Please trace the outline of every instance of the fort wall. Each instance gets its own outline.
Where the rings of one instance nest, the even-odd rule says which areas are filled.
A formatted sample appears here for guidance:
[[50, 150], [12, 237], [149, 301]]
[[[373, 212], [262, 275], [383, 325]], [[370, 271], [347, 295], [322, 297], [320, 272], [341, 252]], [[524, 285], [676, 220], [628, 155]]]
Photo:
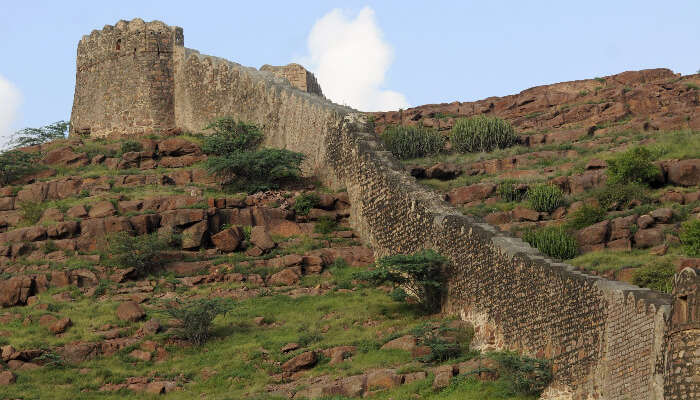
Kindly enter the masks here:
[[[305, 172], [319, 176], [329, 186], [347, 189], [352, 204], [351, 217], [354, 227], [379, 256], [434, 248], [452, 260], [448, 276], [448, 297], [443, 310], [472, 322], [476, 326], [475, 346], [484, 349], [510, 349], [553, 360], [556, 386], [572, 394], [572, 398], [638, 399], [688, 398], [698, 398], [700, 391], [688, 363], [694, 362], [687, 354], [698, 354], [700, 331], [685, 328], [670, 342], [672, 305], [679, 302], [670, 296], [575, 271], [573, 267], [544, 257], [529, 245], [451, 207], [434, 192], [418, 184], [369, 131], [365, 116], [293, 87], [288, 81], [270, 72], [260, 71], [183, 48], [174, 29], [172, 65], [167, 62], [152, 64], [155, 76], [172, 67], [172, 112], [158, 120], [159, 126], [173, 125], [182, 130], [198, 132], [215, 117], [228, 116], [259, 124], [265, 132], [267, 145], [303, 152], [306, 156]], [[76, 90], [77, 113], [71, 122], [87, 121], [82, 108], [88, 104], [77, 99], [95, 88], [110, 93], [100, 80], [78, 80]], [[112, 118], [107, 108], [88, 112], [94, 123], [91, 134], [108, 134]], [[137, 73], [125, 71], [120, 75], [110, 65], [99, 76], [116, 81], [124, 77], [126, 87], [150, 87], [146, 82], [133, 80]], [[161, 96], [126, 93], [120, 91], [126, 98], [99, 104], [124, 104], [131, 100]], [[130, 111], [151, 115], [159, 101], [141, 102], [146, 109]], [[697, 284], [694, 289], [682, 296], [697, 297]], [[119, 66], [139, 68], [141, 64], [133, 63]]]

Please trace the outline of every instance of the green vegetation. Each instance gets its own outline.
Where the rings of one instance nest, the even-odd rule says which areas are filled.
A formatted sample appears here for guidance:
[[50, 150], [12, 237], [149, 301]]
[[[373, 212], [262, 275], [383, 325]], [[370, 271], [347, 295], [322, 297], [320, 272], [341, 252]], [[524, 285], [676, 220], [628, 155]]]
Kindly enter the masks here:
[[564, 204], [564, 195], [561, 189], [555, 185], [547, 184], [539, 184], [528, 187], [527, 197], [532, 208], [539, 212], [551, 212]]
[[443, 136], [435, 130], [421, 126], [392, 125], [386, 128], [381, 137], [386, 148], [396, 157], [400, 159], [408, 159], [429, 156], [433, 156], [439, 153], [443, 150], [445, 140]]
[[475, 152], [488, 152], [493, 150], [506, 148], [514, 145], [516, 141], [517, 137], [514, 129], [510, 123], [500, 118], [480, 115], [468, 118], [461, 118], [456, 120], [451, 132], [450, 139], [453, 149], [460, 153]]
[[44, 211], [46, 207], [46, 204], [39, 202], [24, 201], [19, 203], [19, 209], [22, 220], [25, 224], [29, 225], [33, 225], [37, 223], [41, 218]]
[[305, 193], [298, 196], [294, 199], [294, 204], [292, 207], [296, 214], [304, 216], [308, 214], [312, 208], [317, 207], [320, 201], [319, 196], [315, 193]]
[[143, 146], [140, 142], [132, 140], [127, 140], [122, 143], [120, 149], [122, 154], [124, 153], [133, 152], [137, 152], [142, 151], [143, 147]]
[[168, 241], [155, 233], [136, 237], [124, 232], [120, 232], [109, 236], [106, 240], [108, 244], [107, 248], [109, 252], [109, 264], [118, 268], [128, 268], [133, 267], [139, 276], [143, 276], [147, 275], [164, 264], [164, 260], [160, 253], [169, 248]]
[[553, 379], [552, 366], [551, 361], [522, 356], [512, 352], [502, 352], [500, 353], [492, 353], [490, 357], [497, 360], [511, 383], [514, 392], [527, 395], [540, 395]]
[[446, 258], [431, 250], [425, 250], [409, 255], [397, 255], [380, 258], [377, 262], [374, 269], [358, 273], [355, 278], [378, 285], [388, 283], [392, 284], [396, 288], [392, 297], [403, 300], [412, 299], [426, 312], [431, 313], [439, 311], [444, 293], [444, 270], [448, 262]]
[[294, 152], [284, 149], [256, 149], [263, 137], [256, 126], [241, 122], [237, 122], [230, 118], [222, 118], [213, 122], [207, 127], [216, 131], [213, 135], [205, 138], [202, 147], [205, 153], [210, 155], [206, 162], [206, 168], [209, 172], [223, 179], [225, 185], [250, 192], [277, 188], [281, 184], [296, 180], [301, 174], [300, 165], [304, 158], [303, 154]]
[[178, 322], [177, 335], [192, 343], [197, 346], [203, 345], [211, 336], [211, 329], [214, 319], [219, 315], [227, 313], [231, 307], [230, 303], [215, 299], [201, 299], [194, 300], [186, 304], [178, 304], [178, 306], [168, 306], [165, 310], [167, 314]]
[[700, 86], [696, 84], [692, 83], [688, 83], [685, 85], [688, 90], [700, 90]]
[[58, 121], [48, 125], [38, 128], [25, 128], [19, 131], [14, 134], [10, 143], [14, 148], [30, 146], [41, 144], [58, 139], [62, 139], [66, 137], [67, 131], [69, 126], [69, 122], [63, 121]]
[[515, 180], [510, 179], [502, 181], [498, 186], [497, 191], [499, 196], [503, 201], [510, 202], [518, 202], [522, 201], [526, 194], [526, 191], [519, 189], [520, 183]]
[[649, 197], [647, 193], [648, 189], [646, 186], [636, 183], [621, 184], [617, 183], [615, 184], [609, 184], [592, 192], [593, 196], [598, 202], [601, 208], [605, 210], [616, 209], [627, 209], [632, 201], [637, 201], [642, 204], [649, 202]]
[[644, 184], [651, 184], [656, 183], [659, 178], [661, 171], [659, 167], [653, 163], [653, 155], [651, 151], [643, 147], [635, 147], [609, 160], [607, 171], [609, 184], [627, 184], [631, 183]]
[[0, 151], [0, 187], [11, 183], [27, 175], [37, 171], [39, 168], [37, 165], [38, 154], [24, 152], [16, 150]]
[[670, 263], [667, 262], [663, 263], [655, 263], [641, 267], [634, 272], [632, 283], [638, 286], [647, 288], [667, 293], [671, 293], [673, 282], [673, 277], [675, 273], [675, 267]]
[[604, 220], [606, 216], [606, 210], [599, 207], [586, 204], [572, 214], [567, 225], [573, 229], [581, 229]]
[[680, 232], [680, 238], [683, 248], [687, 255], [694, 257], [700, 257], [700, 222], [699, 218], [694, 220], [683, 223], [682, 228]]
[[213, 135], [205, 137], [202, 146], [202, 150], [205, 154], [219, 156], [225, 156], [229, 154], [241, 151], [249, 151], [253, 150], [259, 146], [263, 139], [263, 135], [257, 126], [243, 122], [237, 121], [230, 117], [224, 117], [216, 120], [209, 124], [205, 129], [214, 131]]
[[574, 237], [561, 227], [546, 227], [538, 229], [526, 231], [522, 239], [535, 247], [544, 254], [552, 257], [564, 260], [574, 258], [578, 253], [578, 246]]
[[338, 228], [337, 222], [334, 218], [326, 216], [322, 216], [316, 223], [314, 227], [314, 232], [322, 234], [329, 234], [334, 231]]

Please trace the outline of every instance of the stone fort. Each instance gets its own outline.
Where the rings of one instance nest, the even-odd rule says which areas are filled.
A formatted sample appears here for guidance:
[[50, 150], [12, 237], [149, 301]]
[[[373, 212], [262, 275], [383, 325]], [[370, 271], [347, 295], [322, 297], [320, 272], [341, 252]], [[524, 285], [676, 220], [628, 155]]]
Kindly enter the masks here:
[[326, 100], [313, 75], [295, 63], [285, 67], [264, 66], [258, 70], [185, 48], [183, 30], [157, 21], [147, 23], [139, 19], [123, 21], [83, 37], [78, 46], [75, 98], [71, 117], [71, 134], [101, 137], [201, 131], [215, 117], [228, 116], [258, 124], [265, 132], [266, 144], [305, 153], [305, 173], [314, 174], [330, 187], [347, 189], [352, 204], [351, 223], [378, 256], [414, 252], [423, 248], [434, 248], [452, 260], [448, 280], [448, 296], [442, 310], [475, 324], [474, 345], [482, 349], [508, 349], [552, 360], [554, 369], [553, 398], [629, 400], [644, 399], [700, 399], [700, 272], [689, 267], [677, 274], [671, 296], [576, 271], [573, 266], [550, 259], [520, 240], [449, 206], [436, 193], [419, 185], [377, 140], [364, 115]]

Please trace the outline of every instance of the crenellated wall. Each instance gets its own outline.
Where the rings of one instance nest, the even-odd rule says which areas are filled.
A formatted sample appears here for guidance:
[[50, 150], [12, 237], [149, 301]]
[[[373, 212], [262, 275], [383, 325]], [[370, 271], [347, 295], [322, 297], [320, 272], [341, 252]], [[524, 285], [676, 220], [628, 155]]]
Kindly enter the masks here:
[[[319, 176], [328, 186], [347, 189], [352, 205], [352, 225], [379, 256], [434, 248], [452, 260], [448, 276], [448, 296], [443, 310], [472, 322], [476, 326], [475, 346], [484, 349], [511, 349], [554, 360], [555, 387], [577, 399], [601, 398], [611, 400], [662, 399], [699, 398], [698, 385], [688, 383], [696, 369], [686, 366], [700, 350], [698, 330], [684, 329], [672, 337], [671, 310], [680, 302], [670, 296], [575, 271], [572, 266], [548, 259], [525, 243], [452, 208], [434, 192], [419, 185], [368, 131], [365, 116], [293, 87], [283, 78], [185, 48], [175, 39], [172, 57], [172, 113], [162, 117], [179, 129], [198, 132], [215, 117], [229, 116], [258, 124], [264, 129], [267, 145], [303, 152], [306, 156], [305, 172]], [[138, 73], [125, 69], [122, 83], [128, 87]], [[72, 122], [87, 121], [80, 106]], [[118, 101], [125, 105], [136, 94], [116, 91], [126, 96]], [[87, 89], [76, 87], [76, 98]], [[156, 108], [146, 106], [145, 114]]]

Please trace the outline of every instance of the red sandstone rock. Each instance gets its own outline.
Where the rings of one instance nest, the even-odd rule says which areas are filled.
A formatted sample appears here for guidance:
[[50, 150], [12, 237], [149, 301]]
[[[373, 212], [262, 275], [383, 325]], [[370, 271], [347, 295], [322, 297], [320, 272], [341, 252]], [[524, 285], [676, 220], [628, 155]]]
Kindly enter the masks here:
[[10, 371], [0, 371], [0, 386], [7, 386], [15, 383], [16, 379], [16, 377], [14, 373]]
[[45, 164], [54, 165], [59, 165], [71, 167], [76, 167], [88, 165], [90, 161], [85, 153], [74, 153], [68, 146], [50, 151], [44, 156], [43, 161]]
[[518, 221], [538, 221], [540, 217], [540, 213], [534, 210], [519, 206], [512, 209], [512, 214], [513, 220]]
[[379, 370], [372, 371], [367, 374], [367, 387], [371, 389], [381, 388], [384, 389], [389, 389], [394, 388], [400, 385], [402, 380], [400, 375], [397, 375], [395, 370], [391, 369], [381, 369]]
[[432, 179], [449, 180], [454, 178], [462, 172], [459, 167], [453, 164], [443, 163], [439, 163], [430, 167], [425, 170], [425, 177]]
[[637, 220], [637, 224], [640, 229], [645, 229], [653, 225], [654, 221], [653, 217], [649, 215], [641, 215]]
[[454, 205], [463, 204], [477, 200], [482, 200], [487, 198], [495, 192], [496, 186], [497, 185], [485, 183], [487, 184], [477, 184], [469, 186], [457, 188], [450, 191], [447, 196], [450, 203]]
[[577, 232], [576, 237], [578, 243], [583, 246], [599, 244], [603, 243], [606, 241], [610, 226], [610, 220], [605, 220], [582, 229]]
[[416, 348], [416, 338], [411, 335], [406, 335], [390, 341], [383, 345], [380, 349], [397, 349], [406, 351], [411, 352]]
[[88, 214], [90, 218], [101, 218], [114, 215], [116, 214], [116, 210], [112, 202], [108, 201], [103, 201], [92, 205], [90, 209]]
[[661, 228], [652, 228], [648, 229], [641, 229], [635, 233], [634, 238], [635, 247], [640, 248], [646, 248], [655, 246], [661, 244], [665, 241], [665, 236]]
[[281, 367], [283, 371], [290, 372], [295, 372], [299, 370], [309, 368], [316, 364], [317, 360], [317, 356], [315, 352], [310, 351], [301, 354], [291, 359], [284, 363]]
[[251, 233], [250, 242], [256, 246], [263, 250], [268, 250], [274, 248], [275, 244], [270, 237], [266, 230], [263, 226], [256, 226], [252, 228]]
[[661, 208], [651, 212], [650, 214], [654, 219], [655, 222], [660, 223], [666, 223], [670, 222], [673, 217], [673, 211], [669, 208]]
[[289, 286], [295, 284], [299, 281], [300, 277], [298, 273], [292, 268], [286, 268], [281, 271], [272, 275], [268, 279], [268, 285], [284, 285]]
[[243, 230], [239, 227], [233, 227], [224, 230], [216, 234], [211, 236], [211, 240], [215, 247], [219, 250], [225, 252], [231, 252], [236, 250], [240, 244], [243, 238]]
[[34, 293], [35, 285], [34, 279], [28, 276], [16, 276], [9, 279], [0, 281], [0, 307], [9, 307], [21, 304], [26, 304], [27, 298]]
[[700, 159], [690, 159], [688, 160], [682, 160], [668, 164], [666, 168], [669, 183], [685, 186], [693, 186], [700, 185]]
[[162, 154], [166, 156], [181, 156], [189, 154], [200, 154], [201, 150], [199, 146], [194, 143], [182, 138], [171, 138], [160, 142], [158, 145], [158, 151]]
[[116, 311], [117, 316], [120, 320], [133, 322], [137, 321], [141, 319], [146, 315], [140, 305], [133, 301], [128, 301], [119, 305]]

